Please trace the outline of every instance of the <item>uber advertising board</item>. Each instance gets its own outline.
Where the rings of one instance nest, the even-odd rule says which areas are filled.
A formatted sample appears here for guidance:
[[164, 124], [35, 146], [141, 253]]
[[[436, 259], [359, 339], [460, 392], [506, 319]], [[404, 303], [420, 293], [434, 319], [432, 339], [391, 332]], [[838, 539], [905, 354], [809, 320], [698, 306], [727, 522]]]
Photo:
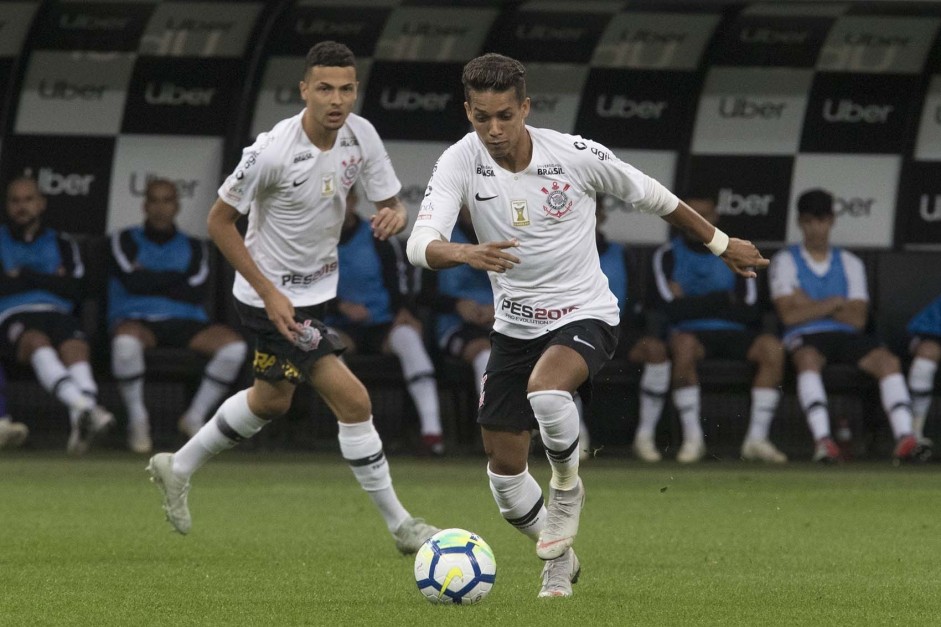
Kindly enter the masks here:
[[241, 94], [241, 82], [244, 76], [240, 61], [233, 59], [218, 59], [141, 57], [137, 62], [129, 85], [122, 129], [126, 133], [169, 134], [212, 136], [225, 134], [236, 111], [234, 104], [238, 102]]
[[[460, 80], [463, 63], [440, 63], [375, 61], [363, 99], [362, 114], [372, 122], [384, 139], [403, 139], [419, 141], [454, 141], [466, 133], [468, 124], [463, 105], [463, 90]], [[453, 77], [453, 80], [442, 80], [442, 77]]]
[[736, 19], [722, 29], [710, 60], [711, 65], [730, 66], [779, 66], [797, 68], [813, 68], [832, 23], [833, 18], [806, 16], [740, 14]]
[[834, 154], [802, 155], [795, 159], [788, 224], [788, 241], [795, 242], [802, 240], [796, 220], [796, 204], [800, 194], [810, 189], [821, 188], [833, 194], [836, 220], [831, 237], [832, 244], [865, 247], [892, 247], [895, 220], [896, 192], [900, 173], [901, 157], [896, 155], [854, 155]]
[[2, 158], [0, 162], [0, 180], [7, 181], [19, 176], [29, 176], [36, 179], [40, 190], [47, 198], [47, 209], [42, 220], [45, 225], [67, 232], [97, 234], [105, 233], [109, 184], [115, 138], [103, 137], [12, 135], [4, 138]]
[[215, 137], [181, 137], [138, 135], [123, 135], [118, 137], [115, 147], [113, 172], [111, 177], [107, 221], [108, 232], [140, 224], [143, 218], [142, 207], [148, 182], [156, 178], [168, 179], [175, 183], [178, 191], [181, 209], [176, 221], [179, 227], [189, 234], [205, 238], [207, 234], [206, 220], [209, 209], [217, 197], [217, 191], [221, 178], [223, 139]]
[[822, 48], [816, 64], [817, 70], [839, 72], [907, 74], [918, 74], [922, 72], [941, 19], [927, 16], [910, 17], [855, 15], [840, 16], [834, 23]]
[[[398, 195], [408, 210], [408, 225], [401, 235], [406, 238], [415, 220], [437, 160], [453, 142], [402, 141], [384, 141], [384, 143], [397, 176], [402, 184], [402, 188]], [[373, 207], [365, 198], [360, 198], [360, 207]]]
[[[300, 95], [299, 84], [305, 74], [305, 57], [269, 57], [264, 70], [261, 86], [257, 94], [251, 129], [251, 138], [255, 137], [262, 132], [269, 130], [278, 122], [299, 113], [306, 105]], [[372, 59], [356, 58], [356, 73], [359, 84], [357, 101], [353, 110], [358, 113], [361, 109], [365, 86], [368, 82]]]
[[595, 67], [658, 70], [696, 70], [699, 66], [703, 52], [720, 18], [717, 14], [650, 12], [623, 12], [616, 15], [610, 20], [594, 50], [591, 65]]
[[795, 154], [799, 146], [808, 93], [813, 77], [813, 70], [778, 68], [722, 68], [711, 68], [707, 76], [700, 100], [691, 147], [691, 152], [710, 154], [754, 154], [777, 155]]
[[184, 57], [218, 57], [230, 58], [243, 56], [262, 4], [257, 2], [195, 2], [169, 1], [158, 4], [152, 14], [141, 37], [139, 51], [143, 55]]
[[154, 3], [128, 2], [69, 2], [60, 0], [49, 3], [47, 10], [42, 13], [33, 35], [31, 43], [32, 50], [56, 50], [117, 51], [131, 52], [136, 51], [147, 22], [154, 9]]
[[582, 98], [582, 93], [589, 71], [588, 65], [580, 64], [553, 64], [532, 63], [527, 64], [526, 81], [527, 93], [531, 102], [527, 124], [537, 127], [546, 127], [567, 133], [575, 132], [578, 108]]
[[579, 10], [575, 7], [569, 11], [530, 10], [524, 7], [501, 14], [500, 19], [494, 23], [483, 49], [490, 51], [499, 51], [524, 63], [530, 61], [551, 62], [588, 63], [591, 59], [595, 45], [611, 17], [609, 13], [596, 13]]
[[391, 10], [389, 7], [359, 6], [352, 10], [348, 2], [338, 3], [333, 6], [325, 6], [323, 1], [319, 0], [316, 4], [292, 4], [278, 20], [268, 40], [268, 53], [280, 56], [305, 56], [310, 48], [319, 41], [330, 40], [344, 42], [358, 58], [372, 56], [384, 24]]
[[897, 210], [899, 214], [897, 219], [898, 231], [897, 242], [907, 249], [929, 248], [941, 251], [941, 161], [930, 162], [907, 162], [903, 167]]
[[127, 94], [127, 88], [134, 64], [134, 53], [118, 52], [107, 53], [83, 52], [36, 51], [31, 54], [20, 96], [14, 130], [23, 134], [77, 135], [114, 135], [119, 132]]
[[931, 77], [922, 108], [921, 115], [915, 147], [914, 158], [921, 160], [941, 160], [941, 76], [936, 75]]
[[383, 60], [439, 61], [465, 62], [479, 53], [491, 24], [498, 14], [498, 8], [423, 7], [397, 7], [389, 16], [376, 47], [375, 58]]
[[920, 92], [920, 79], [914, 76], [879, 74], [817, 73], [814, 78], [807, 105], [800, 148], [802, 152], [897, 153], [906, 151], [912, 142], [910, 124], [920, 103], [910, 95]]
[[[640, 212], [633, 205], [609, 194], [602, 199], [602, 206], [605, 211], [606, 220], [602, 226], [603, 231], [609, 239], [620, 242], [650, 244], [658, 244], [666, 241], [670, 226], [659, 217]], [[612, 151], [618, 158], [657, 180], [671, 190], [674, 185], [676, 162], [676, 153], [668, 151], [649, 151], [616, 149]]]
[[0, 3], [0, 58], [15, 57], [21, 53], [24, 41], [28, 33], [38, 2], [10, 2], [8, 3]]
[[689, 135], [695, 110], [695, 98], [699, 85], [698, 74], [682, 71], [659, 71], [592, 68], [585, 86], [576, 124], [578, 131], [611, 147], [650, 149], [679, 149]]
[[686, 195], [710, 198], [716, 202], [722, 230], [739, 237], [761, 242], [783, 242], [787, 231], [787, 215], [793, 163], [793, 157], [769, 156], [690, 156], [688, 180], [679, 188], [686, 191]]

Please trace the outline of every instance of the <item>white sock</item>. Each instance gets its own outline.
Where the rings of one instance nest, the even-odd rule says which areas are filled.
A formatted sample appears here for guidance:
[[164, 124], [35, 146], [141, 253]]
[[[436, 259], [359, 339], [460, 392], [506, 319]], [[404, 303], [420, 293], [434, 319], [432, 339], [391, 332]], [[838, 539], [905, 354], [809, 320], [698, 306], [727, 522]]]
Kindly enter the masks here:
[[70, 413], [77, 413], [94, 406], [93, 400], [86, 396], [71, 378], [70, 374], [59, 358], [55, 350], [51, 347], [45, 346], [34, 351], [30, 359], [34, 371], [41, 386], [48, 392], [55, 395], [58, 399], [70, 409]]
[[119, 391], [127, 411], [129, 423], [136, 424], [146, 424], [148, 420], [148, 414], [144, 401], [144, 377], [145, 371], [144, 348], [143, 343], [134, 336], [123, 334], [113, 337], [111, 354], [112, 360], [112, 373], [118, 383]]
[[225, 401], [210, 421], [205, 424], [173, 457], [173, 471], [176, 475], [187, 478], [212, 457], [221, 452], [233, 447], [242, 440], [250, 438], [270, 422], [257, 416], [249, 408], [247, 398], [249, 390], [242, 390]]
[[482, 384], [483, 378], [486, 372], [486, 367], [489, 361], [491, 351], [488, 349], [482, 351], [472, 359], [472, 364], [475, 380], [476, 391], [478, 396], [482, 393]]
[[434, 367], [417, 330], [407, 325], [398, 325], [391, 330], [388, 337], [390, 348], [400, 361], [409, 392], [419, 414], [422, 435], [441, 435], [442, 431], [439, 401]]
[[349, 465], [361, 487], [368, 493], [384, 519], [390, 532], [394, 532], [410, 515], [400, 502], [392, 486], [391, 476], [387, 460], [384, 454], [381, 440], [371, 417], [367, 421], [358, 423], [339, 423], [339, 431], [338, 438], [342, 456]]
[[913, 432], [911, 399], [903, 375], [899, 373], [895, 373], [882, 378], [879, 382], [881, 399], [884, 410], [888, 417], [895, 438], [912, 434]]
[[208, 414], [224, 395], [238, 376], [247, 352], [247, 345], [241, 341], [236, 341], [225, 345], [219, 349], [207, 364], [201, 383], [188, 408], [185, 413], [185, 419], [194, 424], [202, 424]]
[[751, 388], [751, 406], [749, 426], [746, 439], [751, 440], [768, 440], [770, 427], [779, 403], [780, 391], [774, 388]]
[[683, 442], [700, 442], [704, 440], [701, 424], [701, 394], [699, 385], [682, 387], [673, 390], [673, 402], [679, 414], [683, 433]]
[[86, 361], [80, 361], [68, 366], [68, 371], [71, 378], [83, 393], [97, 403], [98, 388], [93, 376], [90, 364]]
[[640, 383], [639, 420], [635, 437], [639, 436], [654, 439], [657, 425], [661, 417], [670, 382], [671, 362], [667, 361], [662, 363], [648, 363], [644, 365], [643, 372], [641, 376]]
[[814, 441], [830, 436], [830, 423], [827, 402], [827, 397], [820, 373], [810, 370], [798, 373], [797, 380], [797, 389], [799, 402], [805, 414], [808, 425], [813, 437]]
[[527, 397], [531, 405], [540, 429], [540, 433], [552, 471], [550, 486], [558, 490], [569, 490], [577, 487], [579, 463], [579, 418], [577, 408], [568, 392], [560, 390], [546, 390], [529, 393]]
[[911, 365], [908, 376], [908, 385], [911, 393], [913, 420], [913, 429], [917, 437], [922, 438], [924, 434], [924, 426], [931, 403], [934, 386], [934, 381], [938, 365], [935, 361], [921, 357], [916, 357]]
[[538, 483], [527, 470], [518, 475], [512, 476], [499, 475], [492, 472], [488, 467], [487, 471], [492, 494], [504, 519], [522, 533], [534, 541], [538, 541], [539, 534], [545, 526], [546, 514], [546, 508], [542, 491]]

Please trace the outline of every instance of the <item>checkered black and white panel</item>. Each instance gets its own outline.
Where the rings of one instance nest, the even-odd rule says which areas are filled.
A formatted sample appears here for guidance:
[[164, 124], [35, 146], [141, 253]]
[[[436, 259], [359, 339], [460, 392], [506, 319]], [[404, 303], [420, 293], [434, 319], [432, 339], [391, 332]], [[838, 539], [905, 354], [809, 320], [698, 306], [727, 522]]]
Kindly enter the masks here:
[[4, 177], [31, 172], [50, 201], [46, 223], [66, 231], [100, 234], [141, 222], [142, 193], [149, 178], [162, 177], [177, 181], [181, 194], [180, 226], [189, 232], [205, 237], [205, 216], [214, 199], [223, 157], [223, 137], [235, 120], [243, 87], [247, 43], [263, 4], [259, 2], [71, 2], [52, 2], [37, 25], [8, 146], [0, 160], [0, 173]]
[[35, 13], [38, 7], [38, 2], [14, 2], [0, 4], [0, 142], [2, 142], [3, 134], [6, 128], [6, 120], [9, 113], [8, 106], [14, 95], [14, 65], [21, 52]]
[[[577, 131], [610, 147], [616, 155], [671, 188], [675, 186], [679, 156], [686, 151], [695, 112], [696, 99], [701, 87], [701, 65], [705, 48], [720, 20], [718, 13], [625, 12], [613, 15], [595, 46], [577, 120]], [[612, 239], [640, 243], [659, 243], [665, 240], [668, 228], [665, 222], [641, 215], [631, 205], [612, 197], [605, 200], [606, 214], [605, 231]]]
[[896, 242], [904, 248], [911, 249], [941, 250], [941, 39], [933, 50], [926, 78], [928, 83], [920, 118], [914, 151], [904, 163], [899, 191]]

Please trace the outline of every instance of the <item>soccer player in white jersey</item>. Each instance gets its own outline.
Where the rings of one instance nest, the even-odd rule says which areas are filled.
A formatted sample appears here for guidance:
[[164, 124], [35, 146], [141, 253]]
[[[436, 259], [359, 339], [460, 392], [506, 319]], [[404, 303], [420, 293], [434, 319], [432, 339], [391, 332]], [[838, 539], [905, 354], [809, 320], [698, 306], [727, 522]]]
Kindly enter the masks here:
[[[335, 296], [338, 272], [337, 249], [348, 190], [358, 180], [378, 211], [371, 219], [374, 236], [384, 240], [405, 228], [406, 210], [397, 196], [401, 187], [379, 136], [370, 123], [352, 113], [357, 91], [354, 54], [343, 44], [322, 41], [309, 50], [300, 92], [306, 106], [302, 112], [277, 124], [243, 152], [241, 162], [222, 185], [208, 218], [209, 234], [237, 272], [233, 290], [239, 315], [256, 336], [253, 386], [227, 399], [209, 421], [175, 454], [164, 453], [153, 456], [147, 469], [164, 495], [164, 508], [172, 527], [185, 535], [192, 525], [187, 500], [190, 476], [212, 456], [259, 432], [267, 423], [288, 411], [296, 384], [310, 383], [338, 418], [340, 452], [378, 508], [402, 553], [413, 553], [438, 529], [407, 513], [395, 494], [380, 438], [372, 422], [370, 398], [365, 388], [337, 356], [344, 349], [338, 337], [322, 325], [323, 304]], [[249, 219], [244, 241], [236, 228], [236, 221], [247, 212]]]
[[[503, 517], [537, 543], [536, 554], [545, 561], [540, 597], [568, 597], [581, 569], [572, 548], [586, 491], [579, 476], [578, 415], [572, 396], [577, 390], [587, 402], [592, 378], [610, 357], [617, 343], [618, 307], [601, 270], [595, 240], [595, 205], [598, 192], [617, 196], [706, 242], [735, 272], [749, 277], [768, 263], [750, 242], [729, 238], [657, 182], [616, 157], [602, 145], [583, 138], [525, 125], [531, 102], [526, 95], [525, 68], [518, 61], [493, 53], [472, 60], [464, 67], [465, 112], [474, 130], [444, 152], [437, 162], [407, 247], [411, 263], [436, 270], [465, 263], [489, 272], [495, 299], [493, 346], [480, 401], [479, 415], [491, 489]], [[527, 470], [531, 428], [538, 426], [552, 471], [549, 506], [545, 506], [540, 486]], [[451, 243], [448, 239], [462, 203], [470, 209], [479, 245]]]

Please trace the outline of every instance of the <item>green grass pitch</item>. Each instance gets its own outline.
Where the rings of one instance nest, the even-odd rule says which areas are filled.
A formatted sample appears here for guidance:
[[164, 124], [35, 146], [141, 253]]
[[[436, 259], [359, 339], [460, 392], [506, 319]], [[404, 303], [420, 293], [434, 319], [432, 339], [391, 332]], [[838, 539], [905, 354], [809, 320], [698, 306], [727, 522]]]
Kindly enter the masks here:
[[[936, 625], [941, 623], [941, 483], [934, 467], [893, 467], [887, 463], [823, 468], [803, 463], [772, 469], [725, 461], [688, 468], [670, 464], [649, 466], [619, 459], [592, 459], [581, 466], [588, 497], [576, 548], [584, 568], [573, 599], [536, 599], [541, 565], [530, 543], [501, 519], [489, 493], [482, 457], [435, 460], [392, 457], [393, 482], [407, 508], [439, 526], [463, 527], [479, 533], [493, 547], [499, 568], [491, 595], [477, 606], [433, 606], [424, 600], [413, 583], [412, 558], [399, 556], [378, 514], [337, 455], [229, 452], [213, 460], [195, 476], [190, 497], [194, 523], [190, 536], [175, 535], [164, 520], [157, 490], [147, 480], [144, 459], [120, 453], [98, 453], [76, 460], [56, 454], [19, 451], [0, 455], [0, 625], [588, 625]], [[545, 487], [549, 469], [542, 459], [533, 459], [531, 469]]]

